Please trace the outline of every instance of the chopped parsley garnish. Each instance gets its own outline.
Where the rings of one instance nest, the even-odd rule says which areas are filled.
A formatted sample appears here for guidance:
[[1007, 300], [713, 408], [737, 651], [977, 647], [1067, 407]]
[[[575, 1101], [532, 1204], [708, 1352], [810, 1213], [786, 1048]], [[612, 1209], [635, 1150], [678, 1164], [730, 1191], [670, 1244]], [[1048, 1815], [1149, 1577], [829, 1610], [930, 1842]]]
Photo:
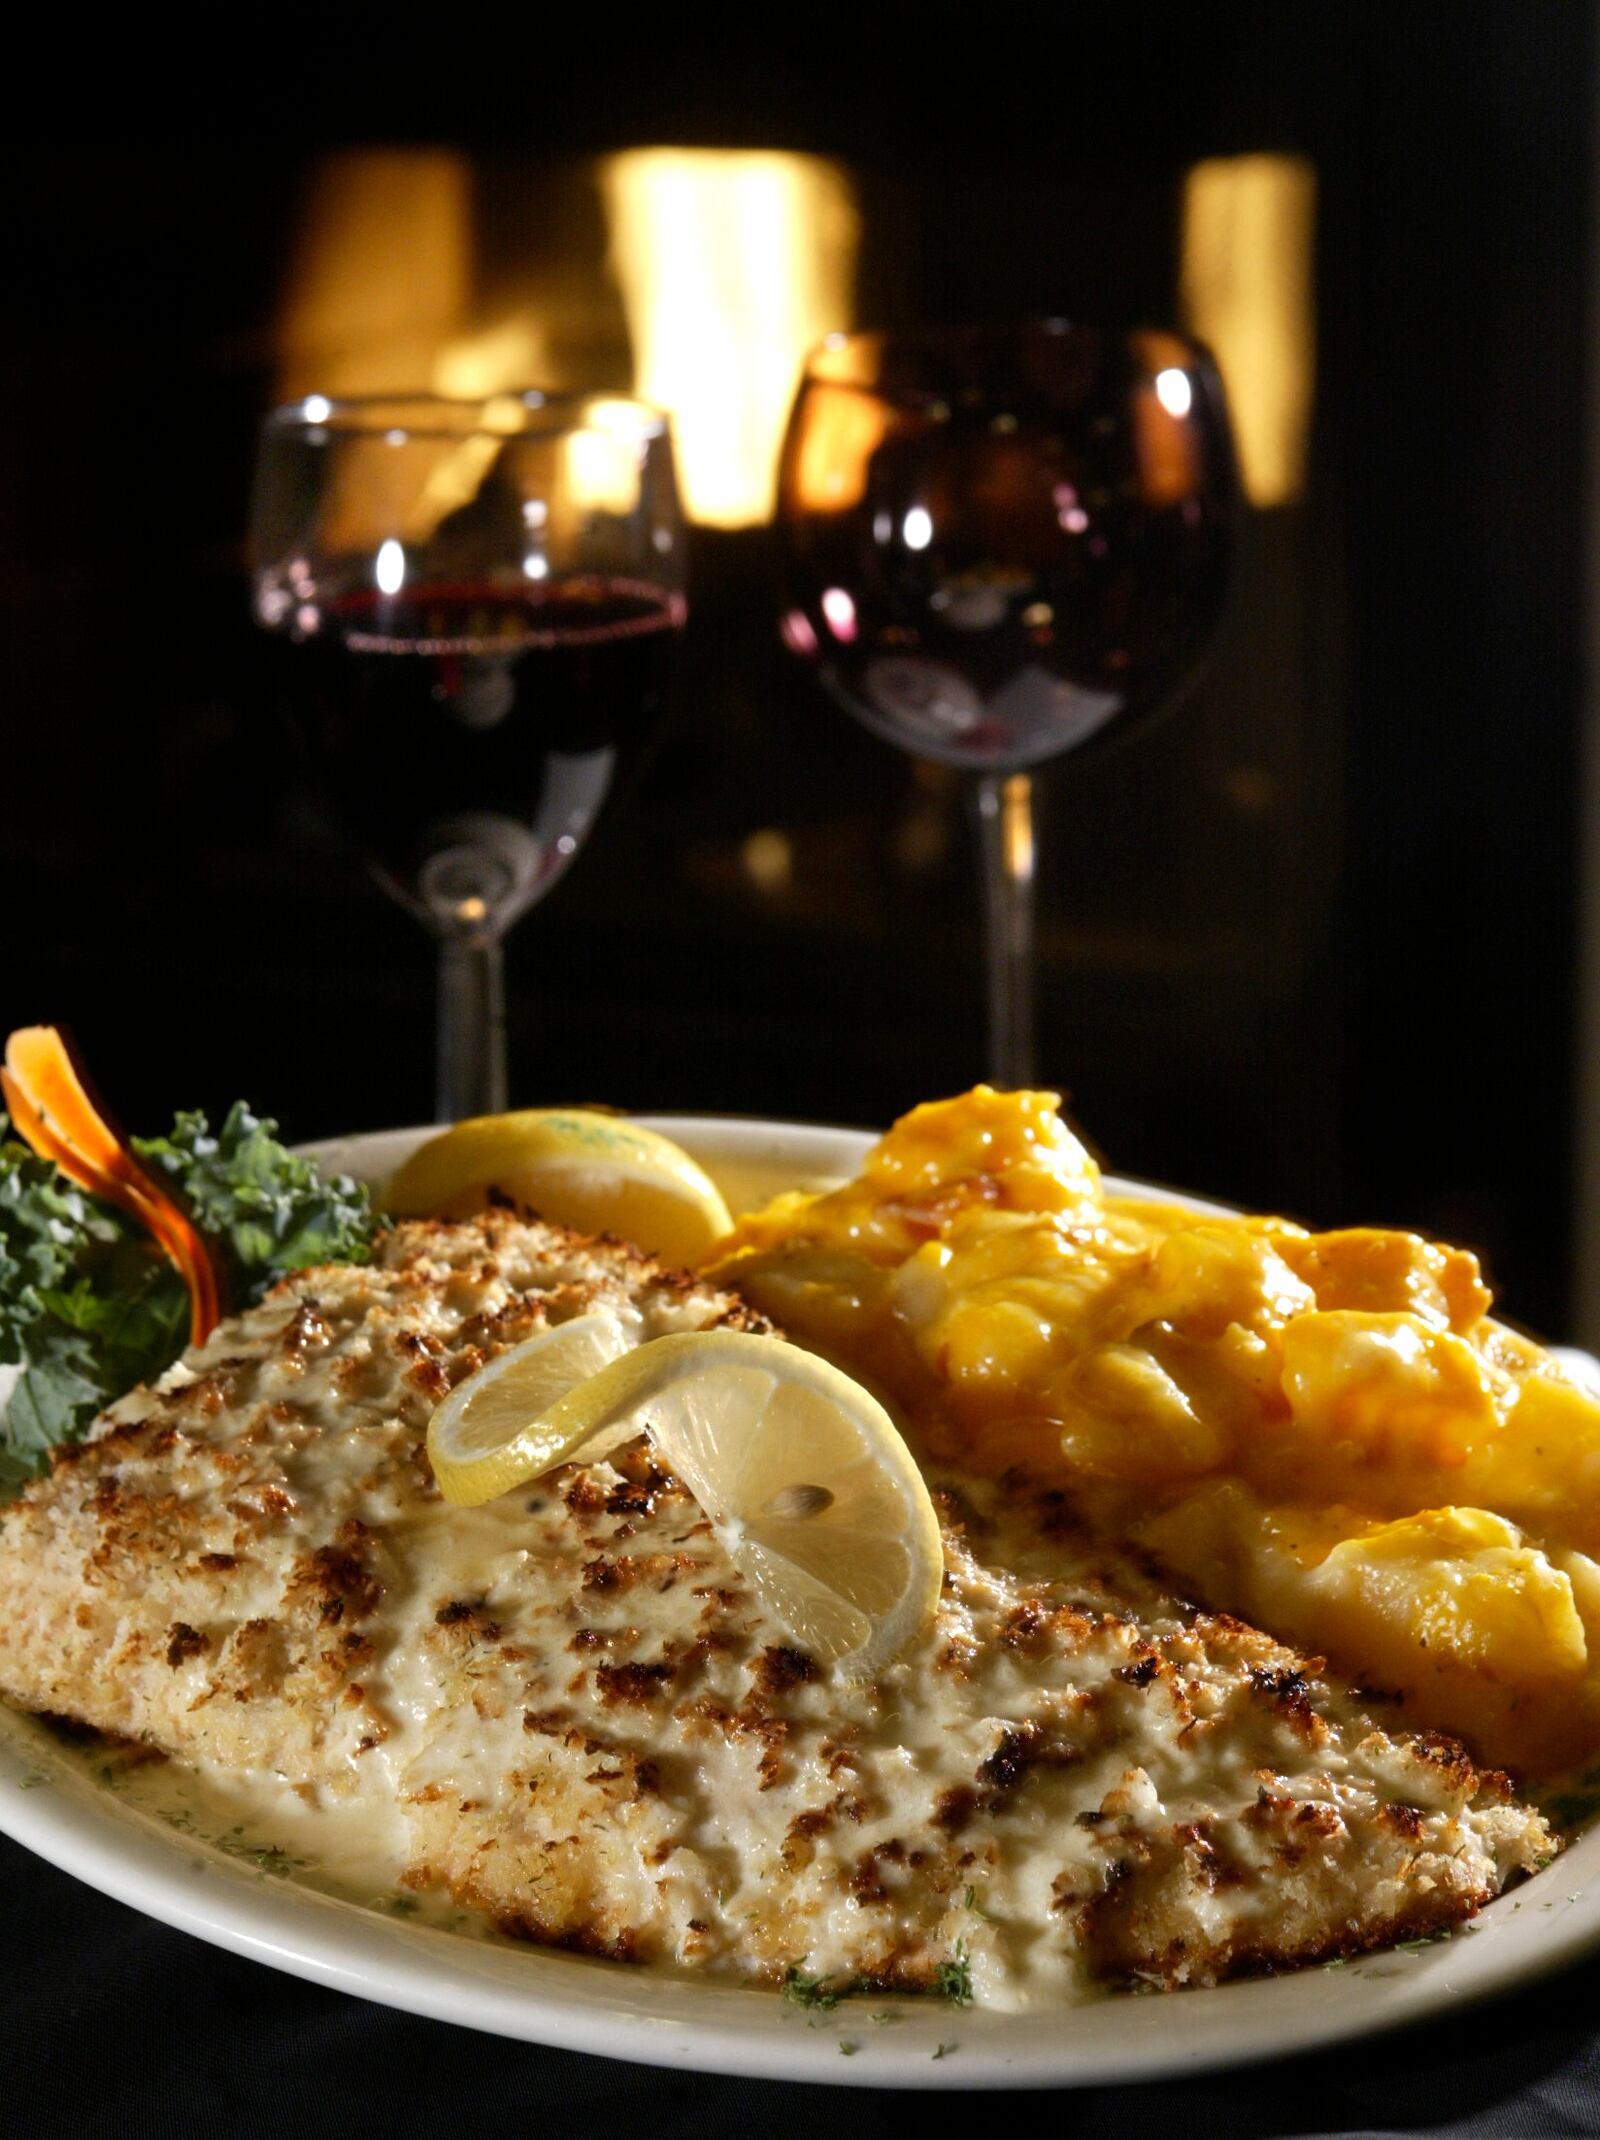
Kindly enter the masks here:
[[970, 2006], [974, 1999], [969, 1958], [965, 1940], [958, 1940], [950, 1958], [940, 1964], [936, 1974], [934, 1990], [955, 2006]]
[[807, 2009], [830, 2011], [838, 2005], [847, 1988], [833, 1988], [826, 1977], [805, 1975], [803, 1957], [801, 1963], [790, 1966], [785, 1974], [782, 1987], [783, 1997], [792, 2004]]
[[276, 1845], [256, 1846], [219, 1840], [218, 1845], [227, 1855], [252, 1865], [265, 1874], [284, 1876], [295, 1870], [304, 1868], [309, 1861], [292, 1855]]
[[[811, 2011], [831, 2012], [844, 2000], [872, 1990], [882, 1991], [884, 1986], [870, 1978], [854, 1980], [807, 1974], [804, 1957], [786, 1970], [782, 1985], [782, 1996], [790, 2003]], [[969, 1957], [965, 1941], [958, 1939], [950, 1957], [939, 1964], [928, 1993], [961, 2007], [973, 2005], [974, 1997]], [[889, 2022], [902, 2018], [896, 2013], [879, 2010], [871, 2015], [873, 2022]]]
[[177, 1808], [163, 1811], [161, 1817], [168, 1826], [216, 1849], [228, 1857], [255, 1866], [261, 1873], [283, 1876], [306, 1867], [310, 1860], [293, 1855], [275, 1844], [258, 1844], [251, 1841], [241, 1826], [236, 1826], [225, 1835], [209, 1833], [198, 1825], [189, 1811]]

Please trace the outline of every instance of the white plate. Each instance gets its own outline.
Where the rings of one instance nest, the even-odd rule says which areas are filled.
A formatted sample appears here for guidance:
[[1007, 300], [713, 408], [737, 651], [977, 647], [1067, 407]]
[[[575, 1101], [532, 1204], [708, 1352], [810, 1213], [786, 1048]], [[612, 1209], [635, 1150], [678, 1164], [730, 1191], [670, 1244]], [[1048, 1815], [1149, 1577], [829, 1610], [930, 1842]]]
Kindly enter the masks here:
[[[0, 1831], [86, 1883], [180, 1930], [327, 1986], [408, 2011], [521, 2039], [660, 2065], [758, 2077], [878, 2086], [1024, 2087], [1152, 2080], [1301, 2051], [1423, 2019], [1537, 1976], [1600, 1943], [1600, 1830], [1591, 1831], [1547, 1871], [1484, 1911], [1475, 1928], [1418, 1949], [1211, 1990], [1132, 1996], [1028, 2015], [998, 2015], [903, 2000], [847, 2002], [829, 2014], [805, 2013], [766, 1993], [573, 1958], [418, 1925], [252, 1867], [180, 1832], [96, 1783], [87, 1767], [33, 1721], [0, 1709]], [[697, 1155], [740, 1203], [782, 1183], [821, 1181], [853, 1172], [870, 1139], [860, 1133], [778, 1123], [646, 1117]], [[428, 1133], [412, 1129], [346, 1139], [312, 1149], [325, 1164], [381, 1179]], [[1114, 1182], [1117, 1192], [1150, 1195], [1140, 1184]]]

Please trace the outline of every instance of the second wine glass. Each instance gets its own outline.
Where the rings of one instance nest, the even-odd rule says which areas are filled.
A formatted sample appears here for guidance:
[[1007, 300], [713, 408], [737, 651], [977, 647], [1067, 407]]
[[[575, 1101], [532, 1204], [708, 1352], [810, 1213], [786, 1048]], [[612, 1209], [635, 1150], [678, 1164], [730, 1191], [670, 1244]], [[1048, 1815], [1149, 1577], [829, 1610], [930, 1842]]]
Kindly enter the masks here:
[[1189, 677], [1221, 614], [1231, 555], [1237, 484], [1221, 380], [1201, 345], [1166, 331], [1115, 333], [1051, 321], [830, 337], [807, 363], [782, 451], [779, 506], [790, 586], [782, 631], [852, 714], [900, 749], [972, 771], [981, 853], [989, 991], [989, 1075], [1002, 1085], [1023, 1086], [1033, 1079], [1033, 768], [1064, 753], [1099, 746], [1163, 708]]
[[340, 401], [316, 395], [272, 411], [262, 430], [253, 515], [256, 616], [287, 646], [290, 702], [338, 817], [386, 890], [430, 928], [440, 946], [436, 1117], [449, 1122], [507, 1105], [502, 948], [506, 933], [569, 869], [662, 706], [684, 613], [682, 528], [666, 417], [623, 397], [522, 392], [470, 403], [423, 395]]

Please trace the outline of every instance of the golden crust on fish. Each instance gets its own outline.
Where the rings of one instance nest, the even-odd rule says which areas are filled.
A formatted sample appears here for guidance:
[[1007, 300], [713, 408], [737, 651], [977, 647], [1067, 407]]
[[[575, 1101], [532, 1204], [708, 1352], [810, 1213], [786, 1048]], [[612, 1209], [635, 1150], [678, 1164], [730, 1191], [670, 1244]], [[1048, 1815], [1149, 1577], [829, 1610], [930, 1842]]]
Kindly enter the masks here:
[[305, 1271], [214, 1336], [161, 1391], [136, 1393], [0, 1518], [0, 1691], [15, 1702], [154, 1745], [182, 1760], [282, 1778], [312, 1801], [371, 1806], [399, 1835], [402, 1874], [535, 1941], [775, 1983], [794, 1965], [836, 1981], [925, 1989], [965, 1961], [979, 2001], [1003, 2007], [1070, 1998], [1101, 1982], [1189, 1984], [1361, 1950], [1456, 1922], [1557, 1847], [1541, 1818], [1453, 1741], [1403, 1730], [1398, 1711], [1335, 1686], [1311, 1661], [1239, 1622], [1187, 1608], [1124, 1553], [1087, 1534], [1060, 1493], [938, 1474], [947, 1574], [936, 1626], [874, 1681], [848, 1685], [793, 1647], [734, 1568], [689, 1494], [638, 1445], [611, 1464], [569, 1468], [475, 1512], [442, 1503], [421, 1449], [429, 1412], [453, 1382], [548, 1322], [610, 1304], [645, 1338], [678, 1328], [770, 1327], [735, 1297], [660, 1268], [626, 1248], [493, 1212], [467, 1224], [403, 1224], [381, 1239], [375, 1266]]

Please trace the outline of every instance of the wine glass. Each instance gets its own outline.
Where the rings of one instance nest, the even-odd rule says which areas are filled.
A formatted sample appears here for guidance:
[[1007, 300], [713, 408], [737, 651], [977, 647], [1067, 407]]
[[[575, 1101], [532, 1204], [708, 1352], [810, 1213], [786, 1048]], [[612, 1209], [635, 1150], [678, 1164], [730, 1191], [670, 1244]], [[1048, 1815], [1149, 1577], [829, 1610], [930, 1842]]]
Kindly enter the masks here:
[[1048, 319], [1040, 322], [830, 336], [807, 362], [780, 456], [779, 507], [790, 593], [782, 634], [856, 719], [903, 750], [972, 771], [979, 832], [987, 951], [990, 1075], [1003, 1086], [1033, 1079], [1033, 769], [1065, 752], [1097, 748], [1164, 707], [1189, 677], [1219, 618], [1228, 576], [1238, 489], [1221, 380], [1203, 347], [1168, 331], [1109, 332]]
[[422, 394], [341, 400], [315, 395], [271, 411], [262, 427], [252, 517], [255, 614], [286, 646], [290, 703], [339, 818], [384, 889], [427, 926], [439, 943], [437, 1119], [449, 1121], [506, 1107], [502, 945], [510, 926], [566, 873], [665, 698], [684, 610], [682, 526], [667, 417], [641, 402], [607, 395], [523, 392], [467, 402]]

